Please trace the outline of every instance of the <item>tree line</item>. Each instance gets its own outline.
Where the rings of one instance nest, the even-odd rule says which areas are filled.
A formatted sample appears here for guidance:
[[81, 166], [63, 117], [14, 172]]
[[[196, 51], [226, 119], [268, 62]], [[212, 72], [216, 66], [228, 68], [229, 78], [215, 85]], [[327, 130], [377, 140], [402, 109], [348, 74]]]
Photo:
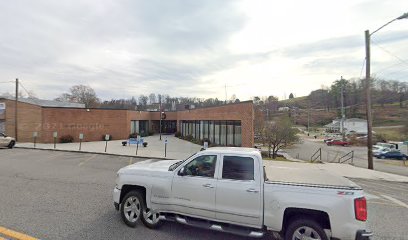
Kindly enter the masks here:
[[105, 100], [101, 100], [90, 86], [80, 85], [75, 85], [70, 88], [69, 92], [62, 94], [54, 100], [61, 101], [83, 103], [88, 108], [100, 108], [117, 109], [140, 110], [145, 110], [153, 107], [157, 107], [161, 103], [163, 109], [176, 110], [177, 107], [187, 105], [193, 105], [196, 107], [205, 107], [222, 105], [228, 103], [236, 103], [241, 101], [234, 95], [227, 101], [220, 100], [217, 98], [208, 98], [186, 97], [175, 97], [165, 94], [159, 94], [151, 93], [147, 95], [141, 94], [137, 98], [133, 96], [129, 98]]

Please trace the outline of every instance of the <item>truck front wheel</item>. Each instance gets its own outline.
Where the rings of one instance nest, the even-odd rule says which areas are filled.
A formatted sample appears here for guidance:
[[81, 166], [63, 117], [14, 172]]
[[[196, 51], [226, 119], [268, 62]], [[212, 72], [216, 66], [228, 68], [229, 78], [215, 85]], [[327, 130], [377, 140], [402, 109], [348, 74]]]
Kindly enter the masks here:
[[305, 239], [324, 240], [328, 240], [328, 238], [324, 231], [324, 229], [316, 222], [312, 220], [304, 218], [299, 218], [294, 221], [290, 223], [286, 229], [284, 239], [287, 240], [300, 240]]
[[126, 194], [121, 203], [121, 216], [123, 220], [126, 224], [127, 225], [131, 227], [135, 227], [140, 218], [140, 217], [142, 213], [142, 207], [144, 203], [144, 199], [142, 194], [138, 191], [131, 191]]

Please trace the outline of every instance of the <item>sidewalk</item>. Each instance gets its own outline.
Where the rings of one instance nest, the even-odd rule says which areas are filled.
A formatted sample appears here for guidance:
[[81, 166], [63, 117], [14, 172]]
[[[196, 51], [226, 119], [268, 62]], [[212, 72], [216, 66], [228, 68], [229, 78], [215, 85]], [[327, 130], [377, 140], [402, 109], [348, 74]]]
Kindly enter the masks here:
[[[137, 156], [141, 157], [160, 158], [165, 158], [164, 152], [165, 150], [165, 139], [167, 138], [168, 141], [166, 158], [171, 159], [178, 159], [182, 160], [201, 150], [201, 146], [184, 140], [179, 139], [171, 135], [162, 135], [162, 141], [159, 140], [159, 135], [153, 135], [155, 136], [143, 137], [144, 141], [148, 143], [147, 148], [139, 144]], [[122, 146], [122, 140], [113, 140], [108, 142], [106, 153], [113, 154], [131, 156], [136, 156], [136, 145], [132, 144], [127, 146]], [[81, 152], [102, 153], [105, 153], [105, 141], [99, 141], [95, 142], [82, 142]], [[79, 151], [79, 142], [73, 143], [56, 143], [56, 150]], [[54, 144], [36, 144], [36, 149], [54, 149]], [[16, 147], [30, 148], [34, 148], [34, 143], [17, 143]]]
[[[268, 169], [277, 168], [295, 168], [293, 169], [306, 168], [324, 170], [334, 175], [350, 178], [358, 178], [365, 179], [380, 180], [400, 182], [408, 182], [408, 177], [399, 175], [372, 170], [362, 168], [353, 166], [348, 164], [328, 163], [320, 164], [316, 163], [312, 163], [288, 162], [282, 162], [278, 161], [264, 160], [264, 164], [267, 168], [272, 167]], [[270, 173], [273, 174], [273, 172]]]

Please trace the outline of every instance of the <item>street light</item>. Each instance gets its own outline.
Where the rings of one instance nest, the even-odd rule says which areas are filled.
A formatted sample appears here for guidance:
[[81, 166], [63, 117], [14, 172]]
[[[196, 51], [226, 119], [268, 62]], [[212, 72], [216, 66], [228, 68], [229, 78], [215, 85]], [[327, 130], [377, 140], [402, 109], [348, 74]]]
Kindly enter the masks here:
[[370, 34], [368, 29], [365, 32], [365, 39], [366, 61], [366, 104], [367, 126], [367, 137], [368, 159], [368, 169], [374, 169], [373, 163], [372, 142], [372, 123], [371, 100], [371, 88], [370, 65], [370, 37], [375, 33], [386, 26], [395, 21], [408, 18], [408, 12], [401, 15], [401, 16], [394, 19], [385, 24]]

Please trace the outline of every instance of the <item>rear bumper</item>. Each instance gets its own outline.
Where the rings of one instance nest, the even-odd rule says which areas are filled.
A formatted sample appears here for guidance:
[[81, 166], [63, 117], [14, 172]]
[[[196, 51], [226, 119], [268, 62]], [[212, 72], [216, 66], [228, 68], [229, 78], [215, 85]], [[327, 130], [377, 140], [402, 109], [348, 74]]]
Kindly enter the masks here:
[[373, 235], [373, 233], [369, 231], [363, 230], [359, 230], [358, 232], [357, 230], [356, 238], [354, 239], [359, 240], [370, 240]]

